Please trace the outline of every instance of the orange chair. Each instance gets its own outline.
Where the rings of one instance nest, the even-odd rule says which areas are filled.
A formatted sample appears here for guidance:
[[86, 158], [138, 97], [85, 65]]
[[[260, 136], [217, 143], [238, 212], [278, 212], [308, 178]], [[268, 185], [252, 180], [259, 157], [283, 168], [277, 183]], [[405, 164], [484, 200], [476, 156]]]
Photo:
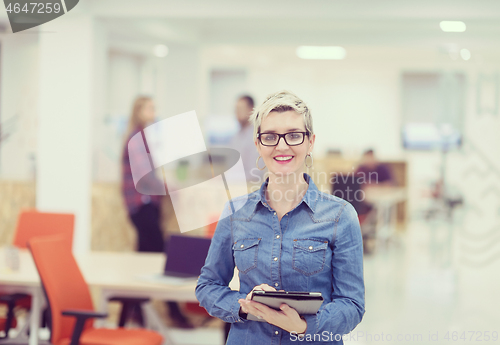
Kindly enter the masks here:
[[89, 290], [70, 248], [68, 237], [58, 235], [34, 238], [29, 241], [29, 247], [41, 279], [52, 314], [52, 321], [51, 344], [56, 345], [129, 345], [135, 344], [148, 345], [160, 345], [163, 339], [159, 334], [148, 330], [128, 329], [97, 329], [92, 326], [91, 318], [103, 318], [108, 315], [94, 311]]
[[20, 213], [13, 244], [19, 248], [27, 248], [27, 244], [30, 239], [34, 237], [50, 235], [63, 234], [67, 235], [71, 239], [70, 246], [72, 246], [74, 226], [74, 214], [53, 213], [39, 212], [35, 210], [27, 210]]
[[[25, 210], [20, 213], [15, 233], [13, 245], [19, 248], [27, 248], [27, 243], [32, 237], [59, 234], [64, 234], [71, 239], [70, 247], [72, 244], [74, 225], [74, 214], [51, 213], [39, 212], [35, 210]], [[31, 296], [24, 294], [0, 295], [0, 304], [4, 304], [8, 306], [8, 317], [4, 321], [0, 321], [0, 329], [6, 333], [5, 338], [11, 328], [16, 327], [16, 321], [13, 317], [13, 308], [17, 307], [29, 310], [31, 307]]]

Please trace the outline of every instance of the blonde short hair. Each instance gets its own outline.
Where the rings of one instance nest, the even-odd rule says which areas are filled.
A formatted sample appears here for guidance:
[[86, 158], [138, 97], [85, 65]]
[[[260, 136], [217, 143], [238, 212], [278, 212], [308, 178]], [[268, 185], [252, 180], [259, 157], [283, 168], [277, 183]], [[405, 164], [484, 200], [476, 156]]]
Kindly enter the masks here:
[[304, 102], [293, 93], [286, 90], [279, 91], [281, 92], [270, 94], [259, 107], [255, 108], [249, 120], [254, 126], [254, 139], [256, 139], [259, 132], [262, 121], [267, 117], [270, 112], [275, 111], [279, 112], [294, 111], [303, 117], [305, 126], [310, 135], [314, 134], [312, 117], [309, 109]]

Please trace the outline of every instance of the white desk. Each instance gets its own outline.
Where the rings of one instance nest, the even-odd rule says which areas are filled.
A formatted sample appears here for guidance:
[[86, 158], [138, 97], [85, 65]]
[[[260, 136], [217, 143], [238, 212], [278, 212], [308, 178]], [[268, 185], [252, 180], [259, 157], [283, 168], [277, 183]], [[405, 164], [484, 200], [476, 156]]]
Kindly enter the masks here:
[[374, 204], [377, 215], [377, 223], [376, 236], [379, 241], [386, 241], [392, 237], [395, 233], [396, 215], [395, 208], [399, 202], [407, 200], [407, 189], [403, 187], [379, 186], [369, 186], [364, 189], [366, 201]]
[[[101, 294], [100, 303], [96, 308], [102, 311], [107, 311], [108, 298], [112, 296], [143, 297], [149, 297], [154, 299], [189, 302], [196, 302], [195, 291], [195, 282], [180, 286], [142, 281], [137, 278], [142, 275], [154, 275], [163, 271], [165, 256], [160, 253], [141, 253], [129, 252], [123, 253], [93, 252], [83, 255], [76, 255], [76, 259], [88, 285], [93, 288], [99, 289]], [[38, 344], [37, 336], [44, 299], [41, 291], [39, 277], [30, 253], [26, 250], [20, 250], [20, 270], [15, 272], [6, 271], [5, 262], [5, 251], [0, 247], [0, 292], [25, 292], [32, 295], [32, 309], [30, 323], [31, 330], [29, 344], [34, 345]], [[150, 303], [144, 305], [147, 322], [153, 323], [153, 328], [168, 338], [165, 327], [152, 307]], [[234, 282], [230, 285], [234, 288]]]
[[32, 296], [31, 305], [32, 311], [30, 314], [30, 321], [29, 326], [31, 330], [29, 340], [29, 345], [38, 345], [38, 332], [40, 321], [41, 312], [45, 303], [45, 299], [41, 290], [39, 276], [30, 254], [30, 253], [24, 250], [20, 251], [20, 270], [15, 272], [9, 271], [6, 266], [5, 258], [6, 254], [4, 249], [0, 247], [0, 293], [25, 293]]

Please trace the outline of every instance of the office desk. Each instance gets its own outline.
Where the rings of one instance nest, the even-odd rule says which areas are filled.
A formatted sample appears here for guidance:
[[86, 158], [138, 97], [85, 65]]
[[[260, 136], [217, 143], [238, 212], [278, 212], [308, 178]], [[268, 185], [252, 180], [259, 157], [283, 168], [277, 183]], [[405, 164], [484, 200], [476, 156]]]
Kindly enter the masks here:
[[368, 202], [380, 204], [387, 204], [391, 205], [398, 203], [407, 199], [407, 188], [403, 187], [379, 186], [368, 186], [364, 188], [366, 199]]
[[[32, 296], [31, 303], [32, 312], [30, 314], [29, 326], [31, 330], [29, 338], [29, 345], [38, 345], [38, 340], [37, 336], [40, 322], [41, 312], [45, 304], [44, 298], [40, 286], [39, 276], [30, 254], [27, 250], [20, 250], [20, 267], [19, 271], [9, 271], [6, 266], [6, 254], [4, 248], [0, 248], [0, 293], [25, 293]], [[20, 341], [25, 340], [24, 338], [19, 338]]]
[[364, 188], [366, 201], [375, 205], [377, 221], [376, 236], [379, 241], [386, 241], [394, 235], [397, 221], [395, 209], [398, 203], [407, 200], [407, 189], [403, 187], [377, 186], [368, 186]]
[[[162, 253], [109, 252], [92, 252], [87, 254], [75, 256], [84, 277], [89, 287], [99, 290], [101, 296], [99, 304], [95, 308], [103, 311], [107, 311], [108, 298], [112, 296], [140, 297], [149, 297], [154, 299], [189, 302], [196, 302], [195, 291], [195, 281], [182, 285], [169, 285], [140, 280], [138, 277], [145, 275], [153, 275], [162, 272], [166, 258]], [[32, 310], [30, 318], [30, 332], [29, 345], [38, 345], [38, 340], [37, 336], [44, 300], [40, 286], [40, 280], [30, 253], [26, 250], [20, 250], [20, 270], [15, 272], [7, 271], [5, 265], [5, 250], [0, 247], [0, 292], [24, 292], [32, 295]], [[151, 304], [147, 303], [144, 307], [146, 320], [154, 329], [158, 331], [168, 339], [167, 331], [161, 320], [153, 309]], [[230, 287], [235, 288], [234, 281]]]

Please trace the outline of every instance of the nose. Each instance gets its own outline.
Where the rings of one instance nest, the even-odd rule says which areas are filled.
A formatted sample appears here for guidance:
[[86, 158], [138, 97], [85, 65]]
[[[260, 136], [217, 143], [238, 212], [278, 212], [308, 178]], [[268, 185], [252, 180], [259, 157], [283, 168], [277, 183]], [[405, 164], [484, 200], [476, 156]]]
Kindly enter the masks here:
[[276, 145], [276, 149], [279, 150], [284, 150], [288, 149], [289, 146], [286, 143], [284, 137], [280, 137], [282, 138], [279, 138], [278, 144]]

